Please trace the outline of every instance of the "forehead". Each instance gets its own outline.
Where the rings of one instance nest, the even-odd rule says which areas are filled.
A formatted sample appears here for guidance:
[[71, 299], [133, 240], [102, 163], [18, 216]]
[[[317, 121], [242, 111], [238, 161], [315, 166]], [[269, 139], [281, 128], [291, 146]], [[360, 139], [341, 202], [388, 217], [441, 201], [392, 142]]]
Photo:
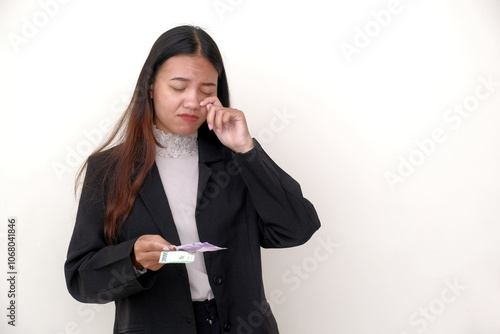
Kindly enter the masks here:
[[216, 82], [218, 77], [218, 73], [214, 66], [204, 57], [199, 55], [177, 55], [166, 60], [161, 66], [158, 72], [157, 76], [166, 77], [167, 80], [176, 77], [183, 78], [189, 80], [211, 80]]

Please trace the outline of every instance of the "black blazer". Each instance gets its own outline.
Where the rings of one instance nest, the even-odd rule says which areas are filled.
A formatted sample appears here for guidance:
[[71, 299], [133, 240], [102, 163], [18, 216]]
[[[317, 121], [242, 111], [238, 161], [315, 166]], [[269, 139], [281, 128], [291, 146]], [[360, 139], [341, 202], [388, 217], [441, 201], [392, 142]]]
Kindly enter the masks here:
[[[210, 282], [217, 304], [223, 332], [228, 333], [278, 334], [277, 324], [265, 298], [262, 276], [260, 247], [277, 248], [296, 246], [305, 243], [321, 225], [312, 203], [303, 198], [299, 184], [276, 165], [263, 150], [256, 140], [254, 150], [244, 154], [236, 154], [225, 147], [206, 141], [203, 137], [199, 137], [199, 186], [196, 219], [200, 239], [228, 249], [223, 251], [203, 253]], [[68, 290], [75, 299], [88, 303], [105, 303], [114, 301], [116, 306], [114, 333], [161, 333], [196, 334], [188, 277], [185, 264], [166, 264], [157, 272], [150, 271], [138, 277], [134, 271], [130, 255], [137, 238], [145, 234], [158, 234], [174, 245], [180, 242], [156, 164], [151, 169], [135, 202], [131, 213], [125, 222], [117, 245], [106, 245], [103, 233], [103, 220], [105, 207], [100, 184], [104, 181], [95, 175], [102, 160], [108, 153], [104, 152], [90, 158], [80, 200], [74, 231], [70, 242], [65, 268], [65, 273]]]

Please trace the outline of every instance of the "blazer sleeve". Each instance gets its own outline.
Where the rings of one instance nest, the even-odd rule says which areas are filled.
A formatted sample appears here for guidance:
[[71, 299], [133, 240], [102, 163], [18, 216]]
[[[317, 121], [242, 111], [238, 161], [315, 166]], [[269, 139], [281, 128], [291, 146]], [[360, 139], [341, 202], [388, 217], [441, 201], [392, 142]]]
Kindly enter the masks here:
[[103, 179], [96, 173], [95, 162], [95, 157], [90, 157], [79, 203], [74, 231], [70, 243], [64, 268], [67, 287], [71, 295], [78, 301], [92, 303], [107, 303], [133, 294], [151, 287], [155, 278], [155, 273], [150, 271], [138, 277], [134, 270], [130, 255], [133, 250], [136, 239], [126, 241], [116, 245], [108, 245], [104, 238], [103, 227], [105, 207], [102, 186]]
[[260, 241], [262, 248], [279, 248], [297, 246], [306, 242], [320, 226], [320, 222], [314, 206], [309, 201], [303, 197], [300, 185], [277, 165], [265, 152], [259, 143], [254, 138], [254, 148], [245, 154], [233, 153], [233, 158], [241, 168], [241, 175], [247, 187], [255, 209], [259, 217]]

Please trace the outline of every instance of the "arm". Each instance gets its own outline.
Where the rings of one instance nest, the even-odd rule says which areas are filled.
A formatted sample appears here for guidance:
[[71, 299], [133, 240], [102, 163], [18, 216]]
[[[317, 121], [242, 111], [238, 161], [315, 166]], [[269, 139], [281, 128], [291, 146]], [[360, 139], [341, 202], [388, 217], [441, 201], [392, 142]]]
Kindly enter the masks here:
[[286, 173], [267, 155], [258, 142], [254, 139], [254, 149], [242, 154], [233, 153], [233, 158], [239, 165], [241, 169], [241, 175], [247, 187], [254, 206], [260, 218], [259, 225], [261, 236], [261, 246], [268, 248], [292, 247], [305, 243], [320, 226], [319, 218], [312, 204], [303, 197], [300, 186], [295, 180]]
[[73, 297], [81, 302], [104, 303], [128, 296], [151, 287], [155, 279], [155, 273], [149, 271], [138, 278], [133, 268], [131, 256], [137, 239], [129, 240], [116, 245], [108, 245], [104, 239], [103, 226], [105, 208], [101, 185], [102, 180], [97, 173], [94, 165], [95, 159], [91, 157], [89, 161], [79, 204], [75, 226], [69, 246], [66, 262], [64, 268], [68, 290]]
[[209, 128], [214, 130], [221, 143], [233, 151], [233, 158], [239, 165], [241, 169], [241, 175], [248, 188], [254, 207], [260, 217], [259, 224], [261, 239], [261, 247], [290, 247], [305, 243], [320, 226], [319, 218], [312, 204], [303, 197], [299, 184], [275, 164], [272, 160], [264, 151], [257, 141], [253, 140], [249, 132], [244, 113], [240, 110], [222, 106], [216, 96], [210, 96], [201, 101], [200, 106], [205, 107], [207, 111], [207, 121]]

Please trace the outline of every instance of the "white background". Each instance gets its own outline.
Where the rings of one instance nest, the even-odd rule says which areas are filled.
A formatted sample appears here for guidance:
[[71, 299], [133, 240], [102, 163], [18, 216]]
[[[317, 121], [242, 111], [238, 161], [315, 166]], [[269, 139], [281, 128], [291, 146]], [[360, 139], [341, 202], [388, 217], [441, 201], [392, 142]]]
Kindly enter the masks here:
[[[266, 290], [282, 333], [356, 334], [373, 333], [396, 334], [500, 334], [500, 128], [500, 2], [495, 0], [307, 1], [222, 0], [160, 1], [14, 1], [1, 0], [0, 5], [0, 145], [1, 149], [0, 192], [0, 264], [0, 333], [111, 333], [114, 307], [77, 303], [66, 291], [63, 266], [77, 206], [73, 190], [76, 171], [126, 105], [150, 48], [161, 32], [180, 24], [196, 24], [206, 29], [221, 47], [228, 71], [233, 106], [246, 112], [253, 136], [259, 139], [268, 153], [301, 184], [304, 195], [314, 203], [323, 226], [306, 245], [288, 250], [263, 250]], [[18, 303], [16, 327], [7, 326], [7, 218], [11, 215], [18, 217]], [[455, 110], [462, 105], [462, 117]]]

